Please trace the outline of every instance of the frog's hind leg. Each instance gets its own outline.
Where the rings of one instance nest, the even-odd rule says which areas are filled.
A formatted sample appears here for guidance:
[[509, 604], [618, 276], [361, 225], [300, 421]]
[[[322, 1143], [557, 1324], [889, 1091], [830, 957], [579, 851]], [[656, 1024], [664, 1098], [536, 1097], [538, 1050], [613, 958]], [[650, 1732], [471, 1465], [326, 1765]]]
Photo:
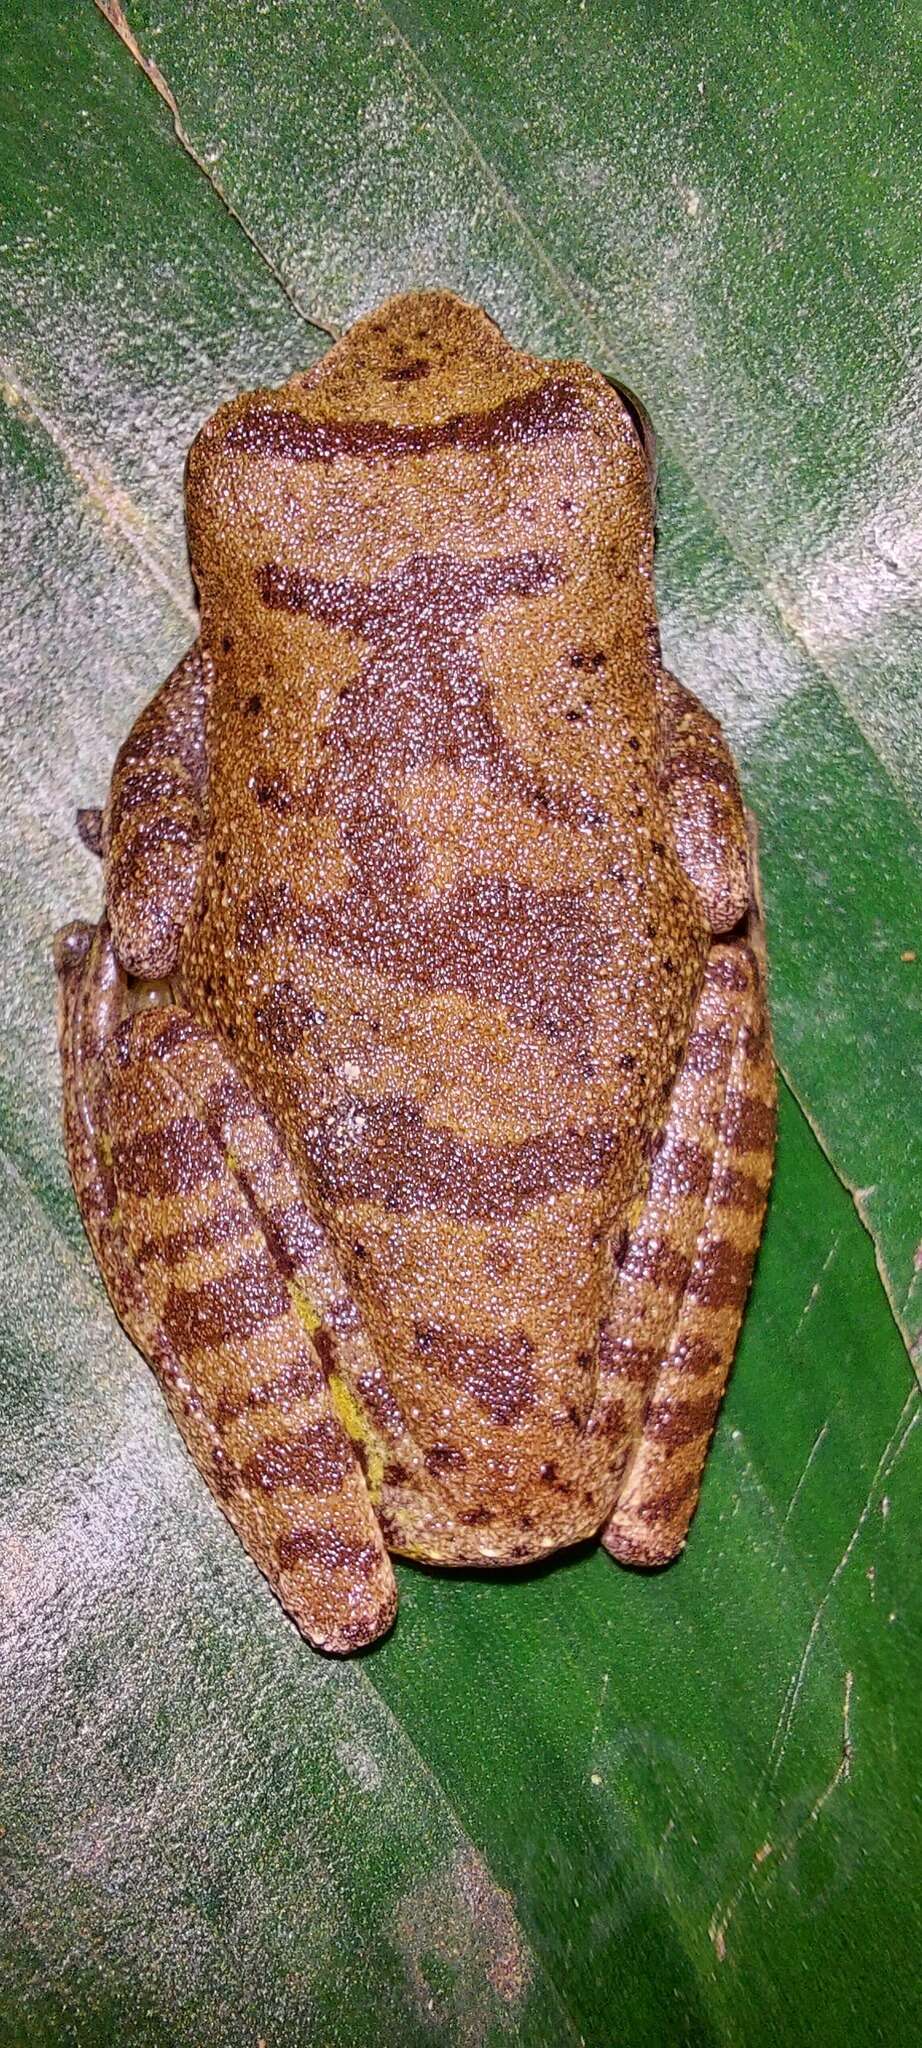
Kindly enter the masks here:
[[214, 1040], [178, 1005], [127, 1013], [128, 985], [104, 925], [65, 929], [57, 943], [67, 1146], [74, 1183], [90, 1239], [119, 1317], [156, 1372], [188, 1450], [242, 1540], [303, 1632], [320, 1648], [343, 1654], [377, 1638], [391, 1624], [397, 1603], [393, 1577], [363, 1472], [337, 1407], [321, 1325], [335, 1293], [320, 1235], [307, 1214], [275, 1134]]
[[774, 1143], [775, 1077], [761, 963], [751, 945], [741, 941], [711, 947], [694, 1025], [670, 1101], [668, 1117], [641, 1211], [619, 1254], [612, 1303], [600, 1340], [599, 1425], [610, 1410], [634, 1443], [613, 1513], [603, 1533], [604, 1546], [622, 1563], [652, 1566], [667, 1563], [682, 1547], [697, 1500], [704, 1462], [734, 1351], [767, 1199]]

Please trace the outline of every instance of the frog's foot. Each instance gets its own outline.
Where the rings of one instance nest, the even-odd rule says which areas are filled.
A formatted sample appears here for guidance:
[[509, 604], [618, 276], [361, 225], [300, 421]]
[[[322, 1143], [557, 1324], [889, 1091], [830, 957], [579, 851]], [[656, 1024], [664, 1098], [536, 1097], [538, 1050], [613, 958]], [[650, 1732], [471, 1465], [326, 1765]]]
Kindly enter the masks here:
[[337, 1320], [346, 1349], [357, 1344], [332, 1262], [307, 1211], [273, 1130], [213, 1038], [175, 1004], [128, 1013], [129, 987], [105, 926], [68, 926], [56, 942], [68, 1155], [82, 1214], [115, 1308], [129, 1333], [153, 1366], [192, 1457], [247, 1548], [296, 1623], [318, 1648], [345, 1654], [377, 1638], [391, 1625], [397, 1604], [393, 1575], [350, 1428], [367, 1454], [368, 1436], [359, 1408], [338, 1377]]
[[622, 1563], [651, 1566], [667, 1563], [681, 1550], [696, 1503], [705, 1458], [732, 1359], [759, 1238], [771, 1174], [775, 1116], [775, 1074], [756, 930], [753, 941], [712, 946], [693, 1028], [670, 1102], [668, 1118], [641, 1212], [622, 1251], [611, 1310], [602, 1331], [597, 1406], [603, 1427], [606, 1410], [613, 1407], [636, 1438], [614, 1511], [603, 1533], [604, 1546]]

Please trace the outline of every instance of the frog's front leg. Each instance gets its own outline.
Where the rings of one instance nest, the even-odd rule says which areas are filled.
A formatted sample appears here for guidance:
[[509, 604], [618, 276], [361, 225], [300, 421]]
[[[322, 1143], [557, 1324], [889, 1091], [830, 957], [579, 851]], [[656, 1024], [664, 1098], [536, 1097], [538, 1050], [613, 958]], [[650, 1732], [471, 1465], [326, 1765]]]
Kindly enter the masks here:
[[[206, 774], [205, 717], [212, 676], [211, 659], [197, 643], [186, 655], [136, 721], [117, 756], [98, 837], [104, 863], [107, 917], [117, 958], [129, 974], [154, 979], [171, 975], [199, 876]], [[81, 834], [89, 845], [94, 843], [93, 814], [80, 813]]]
[[601, 1337], [598, 1403], [602, 1412], [614, 1401], [636, 1443], [602, 1542], [620, 1562], [660, 1566], [681, 1549], [696, 1505], [705, 1458], [732, 1360], [762, 1224], [772, 1167], [775, 1112], [775, 1076], [761, 965], [750, 944], [714, 945], [709, 956], [694, 1026], [674, 1089], [643, 1208], [620, 1255], [610, 1312]]
[[730, 933], [748, 914], [752, 891], [752, 873], [745, 814], [735, 763], [718, 720], [666, 670], [657, 677], [663, 722], [661, 778], [677, 854], [697, 894], [713, 936]]
[[[61, 1042], [65, 1073], [65, 1127], [72, 1174], [91, 1242], [119, 1316], [156, 1371], [188, 1449], [231, 1522], [298, 1626], [317, 1647], [344, 1654], [378, 1637], [392, 1622], [397, 1600], [393, 1576], [362, 1469], [337, 1409], [335, 1380], [324, 1373], [335, 1361], [335, 1342], [323, 1323], [337, 1323], [327, 1255], [271, 1126], [212, 1037], [179, 1005], [126, 1014], [129, 988], [104, 925], [68, 928], [58, 939]], [[343, 1388], [339, 1407], [354, 1424], [358, 1412]]]

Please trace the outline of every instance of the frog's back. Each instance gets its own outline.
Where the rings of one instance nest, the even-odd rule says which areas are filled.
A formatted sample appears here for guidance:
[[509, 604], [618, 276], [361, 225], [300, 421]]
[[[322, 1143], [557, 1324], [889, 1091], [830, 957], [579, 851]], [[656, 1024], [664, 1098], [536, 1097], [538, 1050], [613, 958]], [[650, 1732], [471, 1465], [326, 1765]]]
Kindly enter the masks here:
[[639, 440], [620, 401], [592, 371], [515, 353], [484, 316], [444, 293], [396, 300], [357, 327], [307, 376], [227, 406], [201, 434], [190, 459], [189, 537], [202, 600], [203, 636], [218, 666], [209, 737], [211, 827], [203, 886], [182, 967], [189, 999], [215, 1026], [283, 1132], [313, 1206], [331, 1232], [421, 1465], [445, 1498], [444, 1518], [419, 1547], [446, 1557], [527, 1555], [560, 1541], [561, 1516], [594, 1515], [579, 1503], [610, 1238], [636, 1198], [691, 1014], [706, 934], [672, 847], [660, 791], [649, 489]]

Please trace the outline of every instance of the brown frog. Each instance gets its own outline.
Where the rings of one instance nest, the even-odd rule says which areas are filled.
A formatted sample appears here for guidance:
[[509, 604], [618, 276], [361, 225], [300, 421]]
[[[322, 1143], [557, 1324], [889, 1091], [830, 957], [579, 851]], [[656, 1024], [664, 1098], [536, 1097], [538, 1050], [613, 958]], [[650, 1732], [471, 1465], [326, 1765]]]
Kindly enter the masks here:
[[444, 291], [403, 295], [357, 323], [308, 373], [226, 404], [197, 436], [188, 463], [188, 539], [201, 607], [201, 637], [138, 720], [117, 758], [104, 814], [83, 813], [83, 833], [105, 856], [105, 919], [58, 935], [68, 1154], [82, 1213], [118, 1315], [154, 1367], [193, 1459], [287, 1610], [318, 1647], [348, 1653], [388, 1628], [397, 1602], [388, 1551], [445, 1565], [512, 1565], [595, 1535], [623, 1563], [661, 1565], [683, 1545], [744, 1304], [771, 1174], [774, 1076], [743, 808], [731, 758], [717, 722], [661, 668], [653, 595], [652, 478], [638, 414], [599, 374], [577, 362], [546, 362], [510, 347], [486, 315]]

